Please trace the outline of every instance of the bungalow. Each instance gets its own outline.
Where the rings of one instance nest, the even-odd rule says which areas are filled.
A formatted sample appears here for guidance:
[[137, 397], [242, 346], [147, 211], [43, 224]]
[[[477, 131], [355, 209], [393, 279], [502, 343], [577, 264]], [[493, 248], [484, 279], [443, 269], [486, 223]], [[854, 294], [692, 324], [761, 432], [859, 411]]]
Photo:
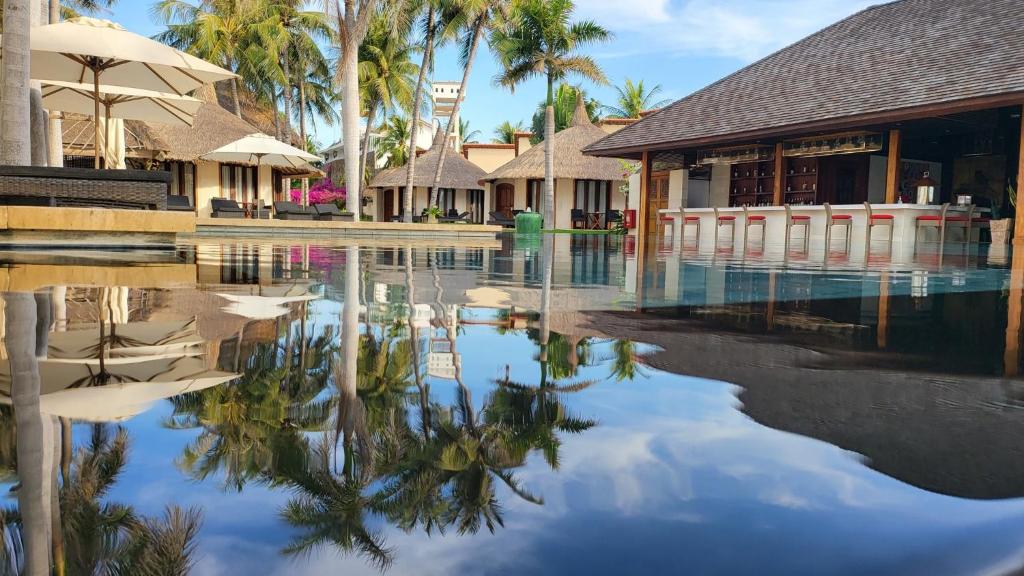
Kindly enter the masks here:
[[[888, 204], [886, 211], [898, 210], [897, 202], [928, 204], [971, 202], [1002, 216], [1011, 212], [1014, 199], [1007, 190], [1024, 182], [1021, 105], [1024, 100], [1024, 21], [1018, 0], [899, 0], [865, 9], [732, 74], [585, 148], [593, 156], [641, 160], [640, 223], [648, 227], [662, 210], [679, 208], [843, 204], [851, 209], [866, 202]], [[669, 181], [679, 182], [679, 194], [667, 194]], [[1024, 210], [1015, 211], [1019, 231], [1024, 223]], [[694, 173], [699, 171], [706, 180], [697, 188]]]
[[[590, 218], [599, 225], [603, 225], [608, 211], [623, 210], [626, 206], [626, 195], [622, 192], [629, 169], [616, 159], [591, 157], [583, 154], [583, 149], [607, 136], [608, 131], [592, 124], [583, 101], [579, 99], [570, 126], [555, 134], [552, 143], [556, 161], [554, 166], [555, 188], [555, 228], [572, 228], [575, 215]], [[536, 211], [543, 211], [543, 184], [545, 176], [545, 141], [524, 151], [514, 158], [486, 175], [481, 181], [493, 186], [488, 206], [491, 211], [509, 216], [515, 211], [529, 209]]]
[[[468, 222], [483, 224], [485, 219], [484, 207], [488, 205], [485, 187], [480, 183], [486, 172], [456, 152], [450, 142], [442, 172], [437, 200], [438, 206], [447, 213], [453, 210], [458, 214], [469, 213]], [[375, 199], [376, 207], [368, 210], [379, 221], [389, 221], [404, 214], [405, 189], [408, 170], [406, 165], [379, 172], [368, 184], [368, 191], [371, 199]], [[444, 140], [444, 131], [438, 126], [431, 149], [417, 157], [412, 206], [414, 216], [418, 216], [429, 204], [429, 191], [432, 187]]]

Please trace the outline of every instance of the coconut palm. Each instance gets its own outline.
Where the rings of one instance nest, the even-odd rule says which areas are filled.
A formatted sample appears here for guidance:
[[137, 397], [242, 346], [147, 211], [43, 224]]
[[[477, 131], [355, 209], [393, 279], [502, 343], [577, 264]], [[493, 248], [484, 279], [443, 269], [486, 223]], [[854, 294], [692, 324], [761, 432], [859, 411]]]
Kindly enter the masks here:
[[[511, 18], [492, 33], [491, 42], [492, 50], [497, 54], [503, 69], [496, 79], [498, 84], [512, 90], [532, 78], [545, 77], [547, 84], [547, 106], [544, 135], [544, 141], [551, 141], [555, 132], [553, 103], [555, 83], [571, 76], [578, 76], [602, 84], [607, 82], [604, 73], [591, 57], [579, 54], [578, 50], [587, 45], [608, 40], [612, 35], [593, 21], [571, 22], [574, 6], [573, 0], [520, 0]], [[545, 220], [554, 222], [554, 206], [553, 151], [551, 146], [545, 146]]]
[[641, 355], [637, 350], [637, 345], [634, 341], [626, 339], [617, 339], [612, 344], [612, 364], [609, 376], [619, 382], [635, 380], [637, 377], [646, 376], [643, 360]]
[[390, 168], [404, 165], [411, 161], [409, 154], [412, 130], [408, 119], [400, 115], [391, 115], [383, 126], [383, 137], [379, 144], [379, 153], [387, 158], [386, 167]]
[[10, 165], [31, 165], [32, 161], [31, 149], [30, 100], [29, 72], [30, 66], [29, 47], [29, 31], [31, 24], [30, 0], [3, 0], [6, 16], [6, 27], [0, 41], [0, 51], [5, 56], [0, 63], [0, 75], [3, 79], [3, 85], [0, 89], [0, 163]]
[[514, 124], [509, 121], [505, 121], [494, 129], [493, 143], [514, 144], [515, 142], [515, 134], [525, 131], [525, 126], [522, 121], [518, 121]]
[[481, 134], [480, 130], [472, 130], [468, 121], [460, 118], [459, 121], [459, 131], [461, 142], [462, 144], [469, 143], [476, 143]]
[[[423, 0], [415, 3], [415, 7], [408, 12], [422, 21], [424, 30], [422, 50], [422, 60], [414, 91], [414, 102], [420, 102], [424, 96], [424, 86], [428, 70], [432, 69], [437, 33], [438, 5], [441, 0]], [[407, 169], [407, 179], [402, 211], [406, 223], [412, 223], [412, 208], [416, 160], [416, 154], [408, 156]], [[409, 135], [409, 149], [416, 150], [419, 123], [421, 110], [419, 106], [415, 106], [412, 111], [411, 125], [413, 129]], [[392, 164], [398, 166], [406, 163]]]
[[365, 186], [369, 165], [369, 139], [378, 113], [393, 114], [397, 109], [410, 110], [414, 107], [415, 84], [419, 69], [412, 59], [415, 47], [408, 42], [408, 36], [394, 34], [391, 23], [378, 17], [372, 24], [366, 39], [360, 47], [359, 69], [361, 90], [367, 119], [361, 150], [360, 183]]
[[[245, 82], [252, 83], [267, 73], [247, 59], [263, 57], [260, 50], [248, 50], [254, 43], [259, 45], [252, 27], [258, 15], [252, 2], [245, 0], [203, 0], [196, 4], [183, 0], [160, 0], [151, 7], [151, 16], [168, 28], [154, 37], [159, 41], [165, 43], [240, 74]], [[238, 92], [239, 88], [238, 78], [232, 78], [230, 82], [234, 113], [241, 119], [241, 109]]]
[[615, 87], [617, 94], [616, 105], [602, 107], [611, 117], [637, 119], [641, 118], [641, 113], [667, 105], [670, 100], [654, 100], [662, 90], [661, 85], [656, 85], [648, 91], [645, 87], [642, 79], [635, 84], [627, 77], [623, 85]]
[[[596, 100], [588, 97], [582, 89], [562, 82], [558, 87], [555, 93], [554, 104], [555, 133], [559, 132], [570, 126], [574, 115], [578, 98], [582, 97], [588, 115], [593, 123], [599, 119], [599, 113], [602, 105]], [[530, 140], [534, 144], [541, 142], [537, 134], [541, 134], [545, 127], [547, 105], [546, 101], [540, 101], [532, 120], [531, 128], [534, 135]]]
[[[511, 5], [511, 0], [457, 0], [454, 4], [452, 23], [455, 27], [465, 29], [464, 42], [462, 48], [461, 58], [463, 65], [463, 75], [451, 113], [450, 119], [459, 119], [461, 128], [461, 119], [459, 115], [464, 97], [464, 92], [470, 76], [480, 41], [486, 31], [507, 19]], [[436, 206], [437, 198], [436, 192], [439, 188], [444, 165], [447, 155], [448, 147], [444, 145], [441, 149], [432, 184], [429, 190], [429, 206]], [[443, 142], [449, 142], [452, 135], [453, 124], [450, 120], [446, 127]], [[463, 142], [468, 141], [467, 137], [463, 135]]]

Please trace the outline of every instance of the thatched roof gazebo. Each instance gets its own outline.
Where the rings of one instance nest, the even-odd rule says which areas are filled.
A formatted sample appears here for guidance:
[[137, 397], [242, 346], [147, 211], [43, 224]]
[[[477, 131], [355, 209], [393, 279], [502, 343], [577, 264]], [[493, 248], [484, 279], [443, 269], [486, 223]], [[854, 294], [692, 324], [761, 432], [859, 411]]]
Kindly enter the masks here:
[[[570, 125], [554, 135], [552, 142], [554, 153], [554, 179], [600, 180], [615, 181], [624, 180], [624, 171], [620, 160], [583, 155], [582, 149], [607, 136], [606, 132], [591, 122], [582, 97], [578, 97], [575, 111]], [[490, 182], [501, 179], [541, 179], [545, 177], [545, 150], [548, 142], [542, 142], [485, 176], [481, 181]]]
[[[482, 188], [480, 182], [487, 175], [482, 169], [467, 160], [449, 146], [441, 176], [439, 188], [461, 189], [468, 190]], [[445, 134], [439, 126], [430, 149], [417, 158], [414, 186], [428, 188], [434, 185], [434, 177], [440, 157]], [[381, 171], [368, 183], [368, 188], [405, 188], [407, 181], [407, 165]]]

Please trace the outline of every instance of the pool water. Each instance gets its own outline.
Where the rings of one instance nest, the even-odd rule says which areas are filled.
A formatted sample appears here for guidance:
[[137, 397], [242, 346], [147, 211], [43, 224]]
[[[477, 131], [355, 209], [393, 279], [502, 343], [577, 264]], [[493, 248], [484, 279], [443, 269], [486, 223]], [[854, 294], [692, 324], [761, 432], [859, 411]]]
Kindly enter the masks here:
[[235, 574], [1010, 574], [1024, 567], [1024, 388], [1019, 347], [1024, 306], [1024, 263], [989, 249], [953, 247], [941, 263], [930, 254], [903, 264], [811, 254], [801, 258], [699, 253], [656, 243], [642, 259], [632, 238], [594, 236], [508, 237], [463, 242], [196, 240], [164, 253], [7, 253], [4, 258], [4, 360], [0, 365], [0, 480], [6, 493], [1, 573], [47, 573], [55, 558], [69, 573]]

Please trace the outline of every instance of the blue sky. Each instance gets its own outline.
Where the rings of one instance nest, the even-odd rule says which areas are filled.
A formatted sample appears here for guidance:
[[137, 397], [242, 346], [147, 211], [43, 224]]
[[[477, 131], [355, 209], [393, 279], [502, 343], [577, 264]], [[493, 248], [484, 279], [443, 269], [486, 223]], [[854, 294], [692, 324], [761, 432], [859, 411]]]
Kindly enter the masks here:
[[[576, 0], [578, 18], [593, 19], [614, 33], [614, 39], [608, 43], [587, 48], [587, 52], [595, 56], [613, 85], [621, 85], [626, 77], [644, 81], [649, 86], [662, 85], [661, 98], [676, 100], [804, 36], [879, 1], [861, 0]], [[521, 120], [527, 124], [544, 92], [543, 82], [537, 81], [524, 85], [513, 94], [491, 82], [499, 69], [490, 53], [481, 52], [468, 86], [462, 113], [473, 129], [481, 131], [480, 141], [490, 141], [495, 126], [506, 120]], [[150, 35], [161, 29], [149, 16], [150, 0], [121, 0], [108, 17], [137, 32]], [[447, 48], [438, 53], [435, 80], [459, 80], [462, 74], [455, 49]], [[582, 83], [588, 93], [603, 102], [613, 103], [615, 94], [613, 87]], [[316, 122], [316, 140], [324, 146], [338, 139], [339, 127], [331, 128]]]

